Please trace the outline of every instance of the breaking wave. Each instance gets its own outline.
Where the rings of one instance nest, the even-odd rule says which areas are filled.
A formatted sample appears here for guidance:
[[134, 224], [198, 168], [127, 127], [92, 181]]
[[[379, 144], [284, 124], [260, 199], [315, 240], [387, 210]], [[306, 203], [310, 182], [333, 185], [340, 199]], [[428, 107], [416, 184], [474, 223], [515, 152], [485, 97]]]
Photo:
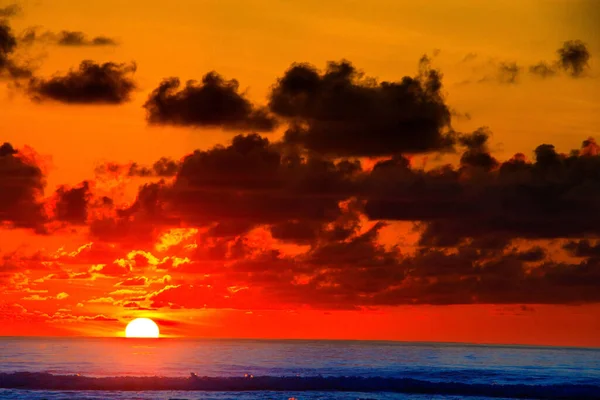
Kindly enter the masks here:
[[90, 377], [75, 375], [55, 375], [47, 373], [26, 372], [0, 373], [0, 389], [58, 390], [154, 391], [159, 390], [188, 391], [283, 391], [288, 392], [323, 391], [348, 392], [387, 392], [411, 394], [497, 397], [527, 399], [543, 399], [600, 400], [600, 385], [566, 384], [540, 385], [510, 384], [473, 384], [457, 382], [433, 382], [409, 378], [367, 377], [351, 377], [347, 376], [331, 377], [316, 376], [312, 377], [278, 377], [274, 376], [220, 377], [200, 377], [193, 374], [189, 378], [178, 377]]

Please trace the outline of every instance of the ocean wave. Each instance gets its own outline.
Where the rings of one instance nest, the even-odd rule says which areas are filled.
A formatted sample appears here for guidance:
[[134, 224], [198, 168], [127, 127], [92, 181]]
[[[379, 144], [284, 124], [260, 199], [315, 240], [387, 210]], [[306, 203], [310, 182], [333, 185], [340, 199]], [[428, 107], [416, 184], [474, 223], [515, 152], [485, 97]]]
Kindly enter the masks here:
[[57, 375], [35, 372], [17, 372], [13, 373], [0, 373], [0, 389], [59, 390], [91, 390], [136, 391], [172, 390], [181, 391], [270, 391], [300, 392], [311, 391], [370, 392], [387, 392], [411, 394], [473, 396], [496, 397], [527, 399], [539, 399], [600, 400], [600, 385], [563, 384], [545, 385], [464, 383], [460, 382], [434, 382], [409, 378], [369, 377], [352, 377], [348, 376], [330, 377], [315, 376], [311, 377], [246, 376], [242, 377], [200, 377], [193, 374], [189, 377], [159, 377], [155, 376], [133, 377], [90, 377], [75, 375]]

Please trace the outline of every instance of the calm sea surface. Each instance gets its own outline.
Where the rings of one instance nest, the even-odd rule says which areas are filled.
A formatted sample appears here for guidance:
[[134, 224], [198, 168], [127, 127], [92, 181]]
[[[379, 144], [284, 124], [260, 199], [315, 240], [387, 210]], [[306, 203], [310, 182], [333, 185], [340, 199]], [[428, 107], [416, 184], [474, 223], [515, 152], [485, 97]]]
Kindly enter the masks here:
[[[0, 338], [0, 388], [0, 399], [289, 399], [438, 399], [531, 398], [600, 399], [600, 349], [381, 342], [335, 341], [201, 340], [175, 339], [143, 340], [122, 339], [24, 338], [6, 338]], [[204, 385], [204, 376], [215, 378], [208, 381], [212, 391], [181, 391], [181, 387]], [[99, 391], [103, 388], [131, 389], [129, 382], [136, 382], [134, 388], [142, 390], [163, 388], [176, 390], [132, 391], [128, 390]], [[77, 375], [93, 378], [82, 381], [80, 376], [56, 377], [40, 373], [56, 375]], [[158, 377], [151, 380], [137, 381], [134, 377]], [[28, 372], [34, 374], [12, 374], [16, 372]], [[190, 378], [191, 372], [199, 376]]]

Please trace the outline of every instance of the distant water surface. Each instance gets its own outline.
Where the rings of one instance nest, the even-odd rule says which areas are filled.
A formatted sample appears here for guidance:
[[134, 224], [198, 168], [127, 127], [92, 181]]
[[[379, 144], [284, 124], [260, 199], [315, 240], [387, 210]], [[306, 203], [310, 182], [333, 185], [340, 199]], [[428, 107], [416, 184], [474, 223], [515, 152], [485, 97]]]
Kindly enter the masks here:
[[[88, 377], [136, 377], [151, 376], [188, 378], [192, 372], [198, 375], [223, 379], [223, 389], [227, 388], [233, 378], [250, 377], [272, 377], [278, 388], [297, 384], [296, 378], [302, 378], [309, 388], [327, 377], [333, 386], [345, 387], [365, 378], [365, 386], [358, 385], [359, 392], [339, 391], [328, 388], [326, 392], [316, 390], [293, 392], [263, 390], [237, 393], [224, 391], [210, 392], [111, 392], [77, 391], [77, 398], [86, 399], [221, 399], [320, 399], [365, 398], [374, 399], [457, 399], [480, 393], [487, 395], [468, 397], [472, 399], [504, 396], [507, 392], [521, 398], [529, 393], [538, 398], [600, 398], [600, 349], [515, 346], [498, 346], [422, 343], [342, 341], [201, 340], [181, 339], [138, 340], [114, 338], [5, 338], [0, 338], [0, 388], [15, 386], [13, 372], [49, 373], [55, 375], [80, 375]], [[0, 399], [20, 398], [41, 399], [68, 399], [70, 391], [26, 391], [11, 389], [0, 390]], [[371, 387], [379, 379], [386, 379], [406, 393], [378, 392]], [[30, 385], [41, 379], [37, 374], [27, 378]], [[422, 386], [427, 393], [417, 394]], [[264, 378], [268, 387], [271, 378]], [[563, 391], [567, 397], [558, 397]], [[518, 389], [526, 385], [525, 391]]]

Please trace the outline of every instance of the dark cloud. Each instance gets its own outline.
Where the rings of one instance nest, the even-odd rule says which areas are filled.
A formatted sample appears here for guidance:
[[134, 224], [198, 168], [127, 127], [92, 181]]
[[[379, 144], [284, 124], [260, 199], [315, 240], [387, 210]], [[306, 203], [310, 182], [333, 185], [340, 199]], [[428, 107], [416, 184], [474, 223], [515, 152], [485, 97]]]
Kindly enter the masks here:
[[408, 158], [398, 155], [377, 162], [370, 171], [364, 171], [358, 162], [347, 160], [332, 160], [274, 143], [257, 135], [237, 136], [228, 147], [218, 146], [209, 150], [198, 150], [184, 158], [173, 182], [144, 185], [132, 207], [118, 211], [115, 218], [94, 222], [92, 231], [103, 231], [106, 238], [136, 233], [146, 238], [162, 224], [181, 224], [206, 227], [211, 236], [224, 237], [242, 235], [255, 227], [268, 226], [274, 238], [285, 242], [308, 245], [335, 237], [347, 237], [357, 218], [347, 220], [344, 224], [334, 225], [344, 214], [342, 202], [356, 198], [360, 211], [372, 220], [417, 221], [421, 233], [420, 246], [453, 247], [468, 243], [477, 249], [504, 249], [514, 238], [576, 238], [597, 233], [600, 211], [600, 180], [594, 172], [600, 165], [600, 148], [592, 138], [583, 142], [581, 150], [566, 155], [557, 153], [553, 146], [545, 144], [535, 148], [535, 161], [527, 161], [524, 155], [516, 154], [512, 159], [502, 162], [491, 155], [488, 144], [490, 131], [483, 127], [469, 134], [455, 134], [456, 144], [463, 149], [458, 166], [445, 165], [428, 170], [413, 167]]
[[17, 227], [39, 227], [45, 220], [45, 215], [41, 199], [45, 185], [45, 177], [41, 169], [32, 158], [25, 155], [14, 148], [8, 143], [4, 143], [0, 148], [0, 221], [10, 223]]
[[463, 59], [461, 61], [462, 63], [469, 62], [475, 60], [478, 56], [478, 54], [477, 53], [469, 52], [471, 53], [467, 53]]
[[292, 238], [281, 230], [287, 230], [298, 221], [319, 230], [326, 223], [335, 221], [340, 213], [340, 202], [356, 194], [363, 174], [359, 163], [345, 160], [334, 161], [315, 156], [304, 157], [293, 150], [285, 149], [256, 134], [235, 136], [230, 146], [217, 146], [208, 150], [197, 150], [182, 160], [174, 180], [169, 183], [162, 182], [143, 186], [134, 204], [126, 209], [118, 210], [115, 218], [93, 223], [93, 231], [105, 238], [117, 239], [132, 234], [131, 230], [148, 223], [152, 228], [145, 227], [143, 237], [163, 224], [182, 224], [209, 228], [212, 236], [233, 236], [242, 234], [258, 226], [273, 225], [277, 236], [287, 241]]
[[63, 31], [58, 35], [57, 44], [64, 46], [113, 46], [117, 45], [116, 40], [106, 36], [99, 36], [89, 39], [87, 37], [83, 32], [77, 31]]
[[55, 209], [56, 219], [60, 221], [67, 222], [73, 224], [86, 224], [88, 213], [88, 206], [91, 196], [89, 185], [89, 182], [84, 182], [78, 187], [69, 189], [63, 186], [62, 186], [56, 191], [57, 199]]
[[134, 162], [128, 165], [124, 165], [113, 163], [108, 163], [100, 165], [95, 168], [95, 173], [98, 175], [111, 175], [116, 177], [125, 175], [130, 177], [134, 176], [141, 177], [155, 177], [166, 178], [175, 176], [178, 172], [180, 167], [180, 163], [171, 159], [166, 157], [162, 157], [151, 166], [144, 166]]
[[543, 61], [529, 67], [529, 73], [545, 78], [556, 76], [561, 70], [568, 73], [571, 77], [576, 78], [581, 77], [586, 69], [589, 68], [589, 61], [591, 54], [585, 43], [579, 40], [570, 40], [565, 42], [561, 48], [557, 50], [558, 59], [551, 63]]
[[530, 268], [526, 264], [530, 259], [523, 260], [520, 254], [507, 254], [491, 260], [478, 251], [467, 247], [458, 249], [458, 253], [431, 249], [425, 249], [415, 255], [404, 260], [403, 264], [408, 264], [407, 276], [403, 284], [377, 294], [373, 299], [376, 304], [470, 304], [474, 303], [495, 304], [516, 304], [521, 303], [554, 304], [595, 302], [600, 299], [598, 292], [593, 289], [600, 279], [600, 265], [595, 261], [585, 261], [579, 264], [567, 264], [546, 262], [537, 267]]
[[136, 85], [132, 77], [136, 68], [135, 64], [118, 64], [110, 62], [99, 64], [92, 61], [83, 61], [77, 70], [71, 70], [65, 75], [57, 75], [51, 78], [33, 78], [29, 85], [29, 92], [32, 98], [38, 101], [52, 100], [69, 104], [120, 104], [128, 101]]
[[0, 7], [0, 18], [4, 18], [11, 17], [18, 15], [22, 12], [22, 10], [21, 6], [15, 3], [15, 4], [8, 5], [3, 7]]
[[578, 77], [582, 75], [585, 69], [589, 67], [588, 62], [591, 56], [586, 44], [579, 40], [572, 40], [565, 42], [561, 48], [557, 50], [559, 57], [559, 63], [561, 67], [573, 77]]
[[266, 109], [254, 106], [239, 89], [239, 84], [237, 80], [227, 80], [215, 72], [210, 72], [204, 76], [201, 82], [193, 81], [187, 81], [185, 87], [180, 88], [180, 80], [176, 78], [165, 79], [151, 94], [144, 106], [147, 111], [147, 119], [151, 124], [205, 127], [217, 127], [235, 130], [272, 131], [276, 126], [276, 122]]
[[523, 67], [518, 66], [516, 62], [501, 62], [498, 68], [498, 80], [500, 83], [513, 84], [517, 83], [520, 74]]
[[529, 262], [536, 262], [543, 261], [546, 256], [546, 252], [541, 246], [537, 246], [532, 248], [525, 251], [515, 253], [516, 258], [520, 261]]
[[535, 162], [527, 162], [523, 155], [517, 154], [513, 159], [500, 163], [482, 149], [475, 152], [473, 145], [462, 154], [460, 167], [446, 166], [427, 171], [407, 168], [405, 164], [377, 164], [368, 178], [366, 213], [372, 219], [419, 221], [425, 222], [421, 244], [433, 246], [455, 246], [466, 240], [480, 239], [492, 235], [498, 238], [546, 238], [577, 237], [598, 232], [600, 205], [600, 178], [594, 171], [600, 167], [600, 160], [595, 142], [587, 140], [581, 149], [567, 156], [556, 152], [554, 146], [545, 144], [535, 148]]
[[573, 256], [578, 257], [591, 257], [600, 258], [600, 243], [596, 242], [592, 242], [586, 239], [583, 239], [578, 241], [570, 241], [566, 243], [563, 247], [567, 252]]
[[323, 241], [307, 252], [297, 256], [285, 256], [277, 251], [265, 251], [238, 259], [215, 268], [197, 268], [194, 273], [206, 277], [193, 284], [168, 286], [150, 296], [154, 307], [200, 308], [223, 307], [241, 309], [265, 309], [299, 307], [305, 306], [321, 309], [350, 309], [411, 304], [574, 304], [600, 301], [600, 293], [596, 290], [600, 280], [600, 264], [596, 258], [590, 258], [578, 263], [562, 263], [546, 260], [546, 251], [538, 246], [524, 251], [482, 250], [466, 244], [453, 249], [418, 248], [414, 254], [403, 254], [396, 248], [389, 249], [379, 243], [379, 233], [385, 224], [377, 223], [362, 233], [355, 231], [348, 239]]
[[556, 75], [557, 73], [557, 68], [554, 66], [542, 61], [540, 63], [533, 65], [529, 67], [529, 72], [532, 74], [537, 75], [543, 78], [548, 78]]
[[[589, 62], [591, 54], [585, 43], [579, 40], [570, 40], [565, 42], [561, 48], [557, 50], [558, 58], [552, 61], [541, 61], [526, 68], [531, 75], [535, 75], [541, 78], [549, 78], [558, 76], [561, 71], [568, 73], [571, 77], [576, 78], [583, 76], [584, 71], [589, 68]], [[478, 81], [481, 82], [488, 82], [492, 81], [507, 84], [518, 84], [524, 68], [514, 61], [505, 61], [500, 63], [490, 62], [496, 70], [496, 74], [489, 74]]]
[[19, 37], [19, 41], [24, 44], [31, 44], [35, 42], [46, 44], [55, 44], [61, 46], [73, 47], [96, 46], [117, 46], [118, 42], [114, 39], [107, 36], [98, 36], [90, 38], [84, 33], [79, 31], [72, 31], [64, 30], [58, 33], [48, 31], [40, 32], [39, 28], [33, 27], [24, 31]]
[[32, 70], [28, 65], [19, 63], [15, 61], [15, 56], [14, 54], [17, 48], [17, 40], [10, 27], [5, 21], [0, 20], [0, 79], [5, 78], [17, 79], [28, 78], [32, 76]]
[[441, 73], [430, 68], [428, 58], [421, 59], [419, 76], [415, 77], [405, 77], [399, 82], [379, 82], [372, 78], [367, 78], [348, 61], [330, 62], [323, 73], [310, 64], [293, 64], [273, 87], [269, 102], [271, 111], [295, 124], [285, 135], [285, 142], [292, 144], [298, 144], [318, 153], [340, 156], [379, 156], [403, 152], [416, 153], [449, 149], [454, 144], [452, 135], [444, 133], [444, 128], [449, 128], [451, 114], [441, 94]]

